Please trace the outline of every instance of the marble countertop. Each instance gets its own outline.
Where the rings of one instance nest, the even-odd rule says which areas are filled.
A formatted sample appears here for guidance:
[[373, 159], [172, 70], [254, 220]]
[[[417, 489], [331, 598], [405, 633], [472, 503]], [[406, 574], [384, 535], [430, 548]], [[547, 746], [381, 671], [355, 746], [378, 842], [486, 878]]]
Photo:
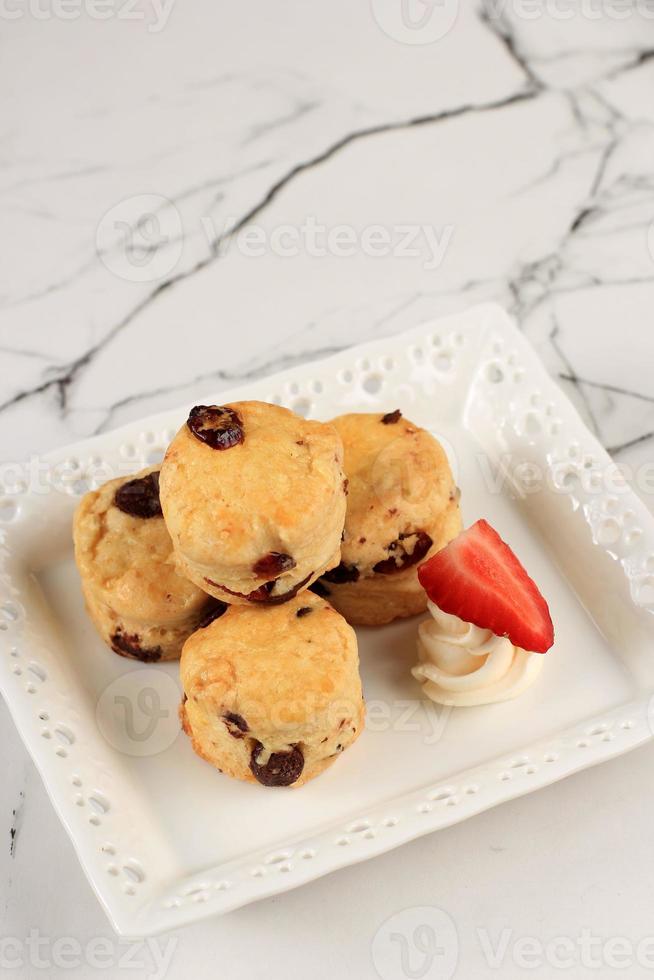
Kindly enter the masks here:
[[[5, 245], [0, 303], [0, 463], [11, 462], [166, 408], [490, 298], [505, 304], [600, 440], [639, 482], [638, 489], [652, 507], [654, 447], [654, 229], [654, 11], [639, 3], [443, 2], [299, 3], [143, 2], [71, 0], [63, 3], [3, 6], [1, 209]], [[312, 885], [179, 932], [165, 975], [209, 977], [219, 968], [234, 980], [259, 975], [263, 949], [269, 977], [375, 977], [370, 944], [381, 923], [403, 908], [436, 904], [458, 925], [462, 951], [457, 977], [496, 976], [474, 928], [484, 922], [496, 942], [510, 928], [501, 977], [524, 976], [515, 938], [532, 937], [543, 945], [558, 937], [627, 937], [634, 945], [652, 935], [651, 889], [642, 872], [654, 856], [649, 815], [654, 804], [652, 747]], [[0, 704], [5, 764], [0, 810], [0, 936], [90, 939], [113, 936], [5, 710]], [[151, 948], [126, 949], [120, 977], [156, 975]], [[51, 965], [46, 975], [91, 977], [104, 972], [88, 962], [80, 968]], [[42, 976], [44, 969], [30, 959], [10, 976]], [[652, 970], [634, 959], [621, 976], [649, 976]], [[559, 976], [561, 971], [548, 960], [534, 975]], [[573, 976], [599, 975], [582, 960]]]

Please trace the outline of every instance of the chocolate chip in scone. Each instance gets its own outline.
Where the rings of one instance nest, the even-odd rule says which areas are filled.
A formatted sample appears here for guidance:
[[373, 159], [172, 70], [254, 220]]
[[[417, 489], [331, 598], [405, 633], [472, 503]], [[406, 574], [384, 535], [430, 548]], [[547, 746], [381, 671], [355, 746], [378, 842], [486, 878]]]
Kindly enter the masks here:
[[381, 422], [386, 425], [395, 424], [399, 421], [402, 416], [401, 410], [398, 409], [386, 414], [382, 417]]
[[380, 561], [373, 566], [373, 572], [380, 574], [394, 574], [418, 563], [428, 552], [432, 546], [433, 542], [430, 536], [422, 531], [399, 534], [399, 538], [392, 542], [388, 547], [389, 557]]
[[310, 591], [322, 598], [327, 599], [331, 594], [331, 593], [324, 584], [321, 580], [318, 580], [308, 587]]
[[312, 608], [308, 606], [299, 608], [296, 612], [296, 618], [302, 618], [308, 615], [312, 612]]
[[275, 552], [271, 552], [257, 560], [253, 566], [253, 573], [259, 577], [270, 579], [289, 571], [296, 567], [296, 562], [294, 558], [288, 554]]
[[160, 646], [149, 648], [142, 648], [140, 637], [136, 634], [126, 634], [119, 628], [110, 638], [111, 646], [114, 652], [122, 656], [139, 660], [146, 663], [155, 662], [161, 659], [162, 655], [162, 650]]
[[159, 472], [155, 471], [143, 477], [130, 480], [120, 486], [116, 492], [114, 499], [115, 506], [123, 512], [131, 516], [146, 519], [162, 516], [162, 511], [159, 494]]
[[223, 719], [227, 727], [230, 734], [235, 738], [242, 739], [249, 730], [249, 726], [245, 720], [241, 715], [232, 712], [228, 712], [223, 715]]
[[204, 615], [198, 624], [196, 629], [205, 629], [224, 614], [227, 610], [229, 608], [227, 603], [217, 599], [212, 599], [208, 605]]
[[349, 482], [349, 481], [346, 477], [343, 481], [343, 490], [346, 496], [348, 494]]
[[257, 761], [263, 749], [262, 743], [256, 741], [252, 749], [250, 764], [250, 769], [257, 781], [266, 786], [288, 786], [297, 781], [302, 773], [304, 766], [304, 757], [301, 749], [297, 745], [286, 751], [271, 753], [267, 763], [260, 765]]
[[237, 412], [226, 406], [196, 406], [191, 410], [187, 423], [188, 428], [196, 438], [216, 450], [225, 450], [244, 442], [244, 433], [242, 421]]
[[342, 562], [339, 565], [323, 574], [323, 578], [332, 583], [337, 584], [344, 584], [350, 582], [354, 582], [358, 581], [360, 574], [359, 569], [354, 565], [348, 565]]

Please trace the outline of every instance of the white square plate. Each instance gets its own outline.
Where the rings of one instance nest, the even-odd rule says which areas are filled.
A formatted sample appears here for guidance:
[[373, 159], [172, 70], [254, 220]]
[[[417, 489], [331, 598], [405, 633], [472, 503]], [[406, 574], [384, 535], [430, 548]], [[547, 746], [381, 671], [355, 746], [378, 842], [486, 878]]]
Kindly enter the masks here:
[[220, 395], [220, 402], [246, 397], [275, 401], [324, 420], [340, 412], [400, 409], [444, 441], [461, 487], [465, 525], [485, 515], [511, 543], [549, 600], [558, 637], [537, 683], [516, 702], [447, 711], [424, 701], [409, 669], [415, 658], [416, 619], [359, 634], [362, 672], [370, 719], [360, 740], [329, 771], [300, 790], [272, 790], [228, 780], [194, 755], [175, 719], [179, 693], [176, 665], [150, 666], [119, 659], [102, 645], [86, 616], [72, 558], [71, 520], [77, 496], [91, 485], [158, 460], [187, 411], [168, 412], [54, 453], [32, 468], [24, 486], [5, 487], [1, 497], [0, 686], [17, 725], [76, 848], [85, 870], [118, 933], [147, 935], [248, 903], [379, 853], [635, 747], [652, 737], [648, 702], [654, 686], [654, 519], [630, 488], [619, 484], [609, 459], [503, 310], [486, 305]]

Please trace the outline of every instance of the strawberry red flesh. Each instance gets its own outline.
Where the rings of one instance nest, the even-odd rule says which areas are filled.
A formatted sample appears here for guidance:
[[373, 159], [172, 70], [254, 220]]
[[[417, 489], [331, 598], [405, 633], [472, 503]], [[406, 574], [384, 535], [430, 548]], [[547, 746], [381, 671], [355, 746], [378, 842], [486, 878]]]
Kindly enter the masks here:
[[465, 531], [418, 569], [418, 577], [430, 600], [445, 612], [501, 636], [507, 636], [514, 645], [533, 652], [545, 653], [554, 643], [554, 631], [547, 603], [512, 550], [483, 518]]

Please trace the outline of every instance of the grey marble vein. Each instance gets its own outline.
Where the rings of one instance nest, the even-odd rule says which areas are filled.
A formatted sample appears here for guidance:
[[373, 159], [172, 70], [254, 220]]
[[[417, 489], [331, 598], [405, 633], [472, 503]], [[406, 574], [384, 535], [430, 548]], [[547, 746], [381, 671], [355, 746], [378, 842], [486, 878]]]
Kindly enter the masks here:
[[654, 404], [654, 395], [647, 395], [641, 392], [632, 390], [605, 382], [596, 381], [563, 372], [560, 372], [558, 376], [563, 380], [603, 390], [614, 394], [626, 396]]
[[629, 449], [650, 441], [654, 436], [654, 431], [650, 431], [637, 437], [615, 445], [607, 447], [607, 451], [612, 455], [618, 455]]
[[552, 327], [549, 336], [550, 343], [567, 369], [567, 377], [578, 393], [583, 403], [587, 420], [595, 434], [599, 434], [599, 428], [590, 404], [572, 364], [563, 351], [559, 341], [560, 331], [560, 326], [556, 320], [554, 313], [550, 314], [552, 322]]
[[237, 220], [229, 230], [214, 240], [209, 253], [190, 268], [159, 283], [152, 289], [122, 318], [109, 329], [102, 339], [51, 377], [30, 389], [20, 391], [0, 405], [0, 413], [20, 402], [51, 389], [56, 389], [60, 410], [65, 414], [67, 406], [67, 393], [79, 374], [92, 360], [101, 351], [141, 313], [165, 292], [204, 269], [216, 260], [225, 244], [256, 218], [300, 175], [327, 162], [343, 150], [361, 140], [386, 133], [437, 124], [472, 114], [494, 112], [536, 97], [540, 94], [535, 89], [527, 88], [500, 100], [469, 104], [406, 120], [376, 125], [348, 133], [310, 159], [297, 164], [271, 186], [259, 201]]
[[530, 60], [522, 49], [515, 31], [511, 22], [506, 14], [502, 9], [502, 5], [491, 0], [486, 0], [482, 5], [479, 15], [481, 20], [498, 39], [502, 44], [510, 57], [517, 65], [524, 74], [531, 88], [535, 91], [540, 91], [546, 87], [542, 80], [534, 71]]

